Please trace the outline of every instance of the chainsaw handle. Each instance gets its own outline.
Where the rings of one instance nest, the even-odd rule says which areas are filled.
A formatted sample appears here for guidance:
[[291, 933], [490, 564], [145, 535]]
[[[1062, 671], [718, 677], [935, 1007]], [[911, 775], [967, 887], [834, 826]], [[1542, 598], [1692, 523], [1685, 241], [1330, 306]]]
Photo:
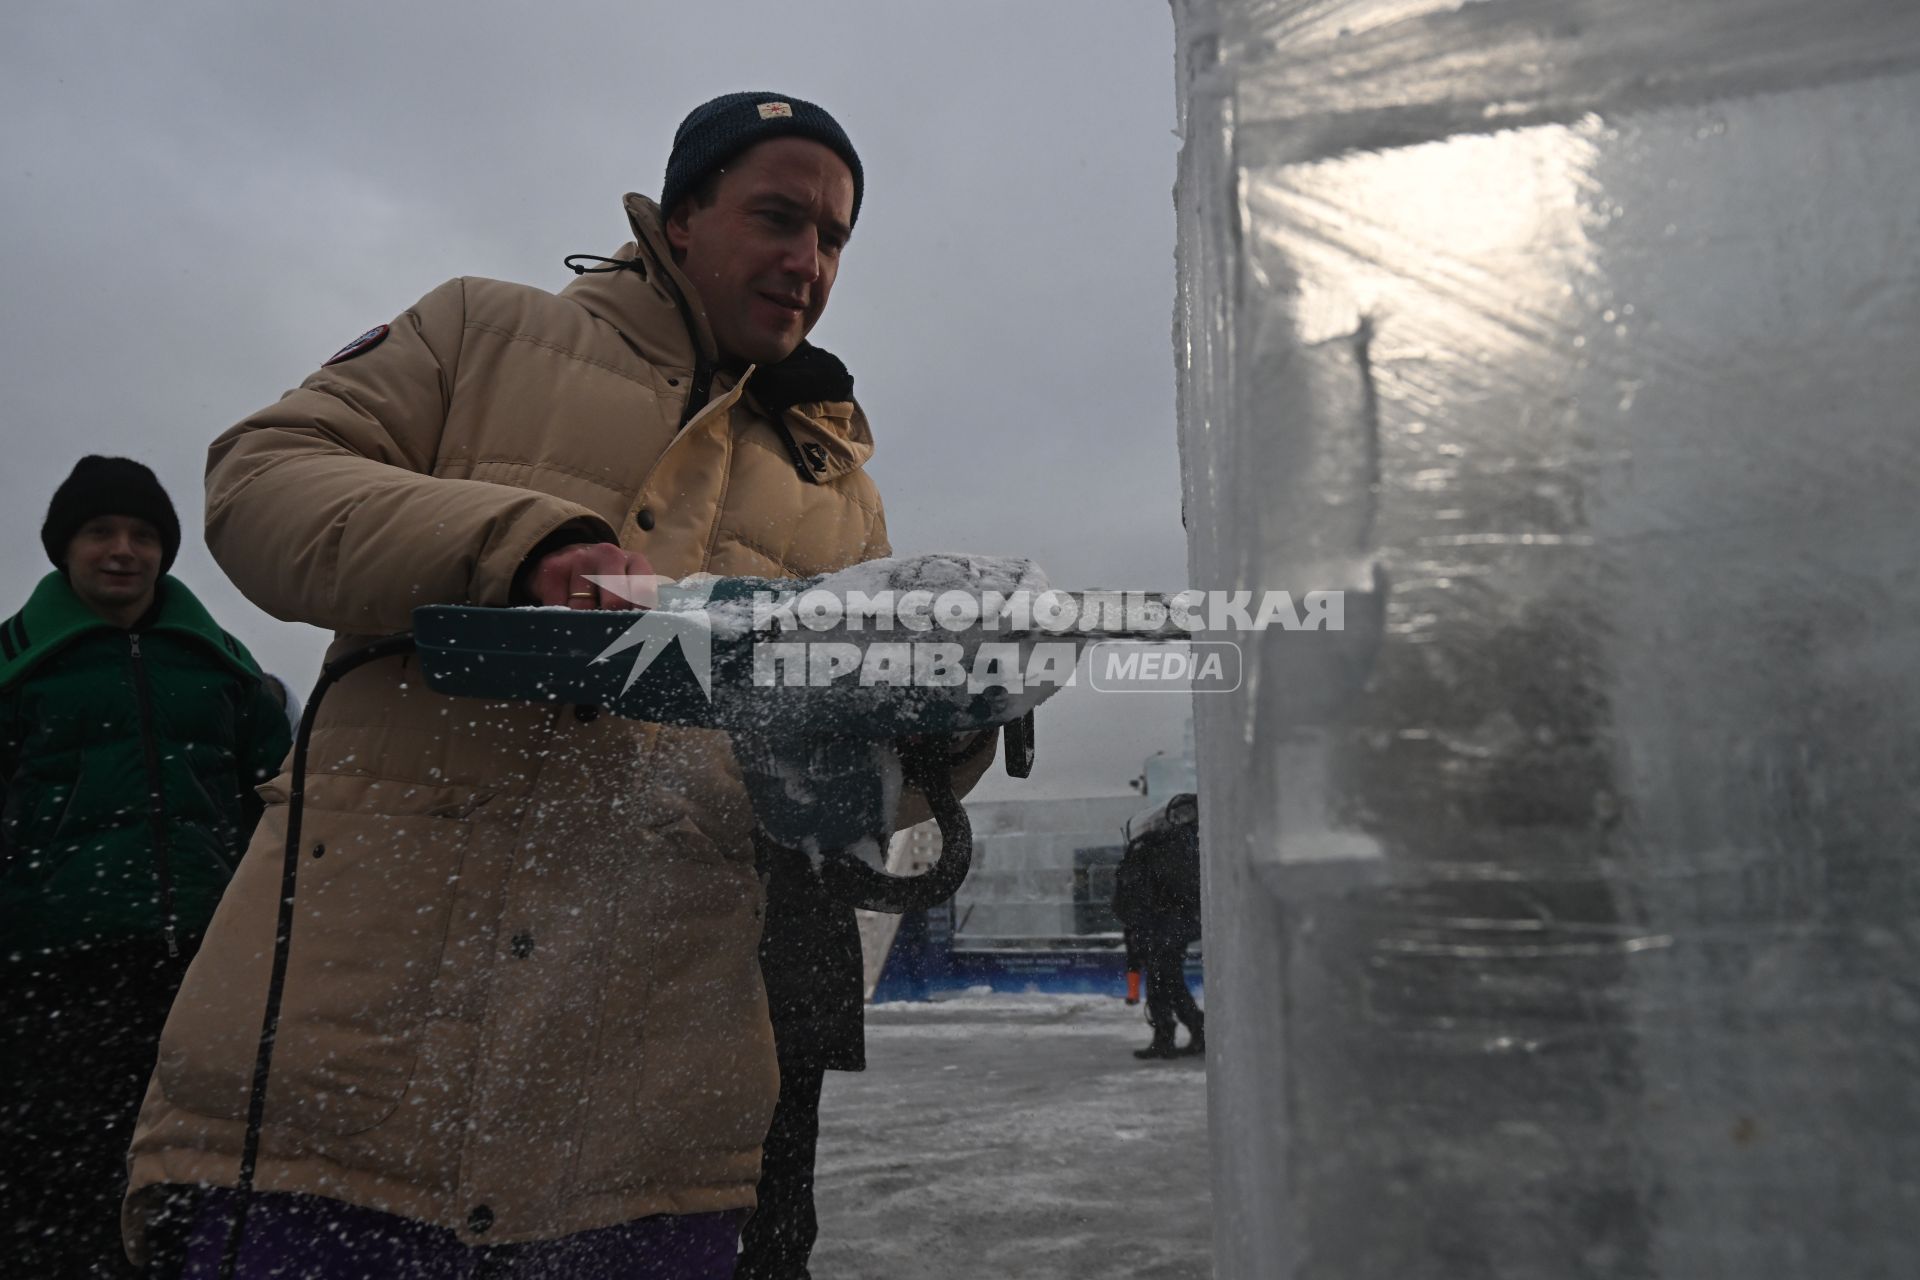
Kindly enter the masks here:
[[1029, 709], [1023, 716], [1006, 724], [1003, 733], [1005, 770], [1009, 776], [1023, 779], [1030, 776], [1035, 759], [1035, 712]]
[[904, 781], [923, 794], [941, 835], [941, 851], [933, 866], [923, 873], [901, 877], [876, 868], [845, 849], [829, 851], [821, 860], [820, 875], [824, 891], [835, 900], [858, 909], [894, 914], [931, 908], [953, 897], [971, 868], [972, 844], [970, 821], [952, 787], [952, 765], [941, 742], [901, 749]]

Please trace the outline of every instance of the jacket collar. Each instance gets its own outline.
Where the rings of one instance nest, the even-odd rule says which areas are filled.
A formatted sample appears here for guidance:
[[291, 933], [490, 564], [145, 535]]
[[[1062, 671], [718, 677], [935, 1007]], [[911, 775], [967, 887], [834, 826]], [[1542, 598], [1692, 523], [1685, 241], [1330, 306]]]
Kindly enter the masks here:
[[628, 193], [624, 203], [634, 238], [612, 254], [613, 261], [638, 264], [626, 269], [603, 270], [582, 275], [560, 292], [618, 330], [650, 363], [691, 371], [697, 355], [710, 364], [717, 360], [717, 347], [697, 292], [672, 260], [657, 205], [646, 197]]
[[783, 421], [808, 464], [816, 481], [822, 483], [860, 469], [872, 457], [874, 445], [865, 413], [856, 402], [849, 400], [798, 405], [786, 411]]
[[[23, 609], [0, 625], [0, 689], [11, 686], [47, 659], [87, 633], [118, 630], [81, 603], [65, 576], [55, 570], [41, 579]], [[246, 649], [224, 632], [189, 589], [170, 574], [160, 579], [158, 612], [142, 632], [167, 632], [188, 638], [210, 649], [218, 658], [245, 674], [258, 677], [259, 669]]]
[[[620, 332], [643, 358], [659, 366], [691, 374], [697, 353], [710, 364], [717, 359], [717, 346], [697, 291], [672, 260], [658, 204], [643, 195], [628, 193], [623, 202], [634, 237], [611, 256], [616, 262], [639, 262], [637, 267], [584, 274], [560, 292]], [[866, 416], [852, 399], [799, 405], [787, 410], [782, 420], [821, 483], [861, 468], [871, 456], [875, 448]], [[723, 375], [714, 388], [718, 400], [731, 379]], [[752, 368], [741, 380], [750, 394]]]

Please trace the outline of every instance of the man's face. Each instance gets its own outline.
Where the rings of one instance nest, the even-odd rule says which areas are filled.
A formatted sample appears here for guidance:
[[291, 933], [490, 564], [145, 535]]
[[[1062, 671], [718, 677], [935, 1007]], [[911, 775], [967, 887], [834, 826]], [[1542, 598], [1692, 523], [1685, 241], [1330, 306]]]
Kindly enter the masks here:
[[755, 145], [727, 165], [710, 204], [698, 208], [692, 199], [681, 200], [667, 223], [666, 232], [683, 271], [697, 288], [723, 359], [730, 364], [773, 364], [787, 357], [812, 329], [825, 309], [849, 232], [854, 189], [851, 170], [830, 148], [809, 139], [778, 138]]
[[107, 515], [88, 520], [69, 543], [66, 560], [69, 579], [77, 596], [94, 607], [117, 610], [149, 599], [156, 586], [164, 553], [160, 533], [152, 523], [138, 517]]

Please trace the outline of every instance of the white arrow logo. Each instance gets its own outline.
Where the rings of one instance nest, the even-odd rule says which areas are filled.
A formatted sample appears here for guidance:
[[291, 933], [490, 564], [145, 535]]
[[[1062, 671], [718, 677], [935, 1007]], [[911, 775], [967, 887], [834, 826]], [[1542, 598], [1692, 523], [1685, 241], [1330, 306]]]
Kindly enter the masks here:
[[642, 609], [632, 626], [591, 661], [596, 664], [635, 647], [639, 648], [621, 693], [627, 692], [661, 652], [677, 639], [687, 665], [707, 698], [711, 702], [712, 620], [704, 608], [718, 579], [706, 575], [684, 584], [659, 576], [583, 575], [602, 590], [630, 602], [643, 605], [657, 599], [660, 607]]

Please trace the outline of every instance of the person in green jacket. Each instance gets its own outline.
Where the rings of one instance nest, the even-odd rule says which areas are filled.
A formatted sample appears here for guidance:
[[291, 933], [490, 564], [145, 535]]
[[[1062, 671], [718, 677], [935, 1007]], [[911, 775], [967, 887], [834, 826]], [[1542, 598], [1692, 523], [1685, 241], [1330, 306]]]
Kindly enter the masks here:
[[87, 456], [54, 494], [41, 537], [56, 570], [41, 580], [23, 609], [0, 624], [0, 1077], [0, 1248], [9, 1274], [52, 1277], [133, 1276], [118, 1231], [126, 1151], [171, 1000], [263, 807], [253, 788], [277, 773], [291, 743], [287, 718], [246, 649], [221, 629], [187, 587], [167, 574], [180, 545], [180, 526], [165, 490], [147, 467], [128, 459]]

